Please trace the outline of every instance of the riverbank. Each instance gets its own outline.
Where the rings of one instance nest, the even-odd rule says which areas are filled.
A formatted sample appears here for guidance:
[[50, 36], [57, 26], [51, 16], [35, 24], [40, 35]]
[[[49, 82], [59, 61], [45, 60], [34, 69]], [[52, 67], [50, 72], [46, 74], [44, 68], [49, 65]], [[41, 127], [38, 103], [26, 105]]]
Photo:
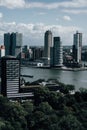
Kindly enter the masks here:
[[62, 70], [58, 69], [54, 68], [56, 69], [51, 69], [43, 68], [45, 69], [32, 67], [26, 66], [28, 67], [22, 67], [21, 70], [21, 74], [24, 75], [32, 75], [33, 77], [34, 78], [25, 77], [23, 78], [27, 81], [32, 82], [39, 79], [44, 79], [46, 80], [51, 78], [52, 79], [57, 79], [61, 82], [66, 84], [70, 84], [75, 85], [77, 91], [80, 87], [87, 88], [87, 71], [85, 70], [77, 70], [73, 71], [60, 69]]
[[22, 65], [21, 67], [26, 67], [35, 68], [39, 69], [37, 68], [42, 69], [47, 69], [54, 70], [52, 69], [57, 70], [72, 71], [86, 71], [87, 69], [87, 67], [74, 68], [69, 68], [64, 66], [62, 67], [54, 67], [44, 66], [38, 67], [38, 66], [26, 65], [28, 66], [24, 65], [25, 66]]

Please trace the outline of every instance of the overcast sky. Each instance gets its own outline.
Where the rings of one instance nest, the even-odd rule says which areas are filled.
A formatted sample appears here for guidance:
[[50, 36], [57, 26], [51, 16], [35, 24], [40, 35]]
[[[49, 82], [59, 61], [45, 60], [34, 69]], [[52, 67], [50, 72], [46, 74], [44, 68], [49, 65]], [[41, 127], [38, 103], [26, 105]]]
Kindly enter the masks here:
[[83, 33], [83, 45], [87, 45], [87, 0], [0, 0], [0, 44], [3, 44], [3, 34], [9, 32], [18, 32], [23, 33], [23, 45], [44, 45], [44, 34], [46, 30], [51, 30], [53, 34], [53, 36], [60, 36], [63, 45], [72, 45], [73, 43], [73, 35], [77, 30], [82, 33]]

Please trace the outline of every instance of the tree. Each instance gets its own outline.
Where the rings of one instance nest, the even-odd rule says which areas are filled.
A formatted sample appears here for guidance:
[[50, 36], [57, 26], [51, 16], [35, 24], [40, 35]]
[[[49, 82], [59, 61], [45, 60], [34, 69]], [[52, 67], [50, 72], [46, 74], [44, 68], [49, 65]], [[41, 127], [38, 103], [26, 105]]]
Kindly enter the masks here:
[[19, 126], [18, 130], [20, 127], [20, 129], [27, 130], [27, 124], [25, 116], [27, 115], [27, 113], [24, 109], [20, 103], [16, 102], [12, 103], [11, 102], [11, 106], [9, 110], [8, 111], [7, 116], [7, 120], [11, 122], [12, 125], [13, 123], [14, 128], [17, 129], [16, 126]]
[[34, 94], [34, 104], [38, 106], [41, 102], [43, 102], [47, 101], [48, 97], [48, 96], [50, 92], [47, 88], [40, 87], [40, 88], [35, 89]]
[[28, 112], [28, 114], [31, 114], [34, 109], [34, 107], [33, 103], [29, 101], [25, 101], [25, 103], [24, 101], [22, 105], [26, 112]]
[[77, 118], [72, 115], [66, 115], [68, 116], [63, 116], [59, 123], [59, 128], [60, 126], [61, 130], [83, 130], [82, 124], [76, 119]]
[[66, 86], [68, 89], [68, 91], [72, 91], [75, 90], [75, 86], [70, 84], [66, 85]]
[[47, 103], [49, 102], [43, 102], [38, 106], [40, 107], [38, 107], [40, 111], [44, 112], [45, 114], [49, 114], [53, 112], [53, 111], [52, 107]]
[[0, 130], [14, 130], [14, 129], [10, 122], [9, 121], [1, 120], [0, 121]]
[[[27, 130], [27, 125], [26, 118], [25, 118], [27, 113], [26, 112], [22, 106], [19, 102], [11, 102], [6, 98], [2, 96], [0, 96], [0, 117], [4, 119], [3, 120], [4, 124], [8, 123], [7, 124], [8, 127], [12, 127], [12, 130], [14, 127], [14, 130], [17, 130], [17, 128], [21, 130]], [[5, 129], [4, 127], [3, 129]], [[8, 122], [5, 122], [6, 121]], [[17, 127], [18, 126], [20, 127]]]

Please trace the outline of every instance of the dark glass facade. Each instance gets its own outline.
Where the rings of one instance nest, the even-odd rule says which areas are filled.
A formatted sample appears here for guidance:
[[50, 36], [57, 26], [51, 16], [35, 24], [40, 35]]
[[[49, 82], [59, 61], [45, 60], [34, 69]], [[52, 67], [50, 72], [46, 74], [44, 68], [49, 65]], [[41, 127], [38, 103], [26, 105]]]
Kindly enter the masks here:
[[9, 34], [11, 33], [6, 33], [5, 35], [4, 33], [4, 38], [5, 52], [6, 57], [7, 55], [16, 56], [17, 57], [21, 51], [22, 41], [22, 34], [20, 33], [13, 33]]

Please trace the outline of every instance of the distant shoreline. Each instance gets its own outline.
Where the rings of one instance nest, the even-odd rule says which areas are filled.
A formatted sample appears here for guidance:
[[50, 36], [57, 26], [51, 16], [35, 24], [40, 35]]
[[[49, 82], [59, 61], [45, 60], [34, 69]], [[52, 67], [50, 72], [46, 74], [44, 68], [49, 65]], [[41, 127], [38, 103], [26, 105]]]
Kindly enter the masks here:
[[71, 71], [83, 71], [87, 70], [87, 67], [76, 68], [72, 68], [60, 67], [55, 67], [43, 66], [41, 67], [29, 65], [23, 65], [20, 67], [27, 67], [40, 69], [51, 69], [58, 70]]

